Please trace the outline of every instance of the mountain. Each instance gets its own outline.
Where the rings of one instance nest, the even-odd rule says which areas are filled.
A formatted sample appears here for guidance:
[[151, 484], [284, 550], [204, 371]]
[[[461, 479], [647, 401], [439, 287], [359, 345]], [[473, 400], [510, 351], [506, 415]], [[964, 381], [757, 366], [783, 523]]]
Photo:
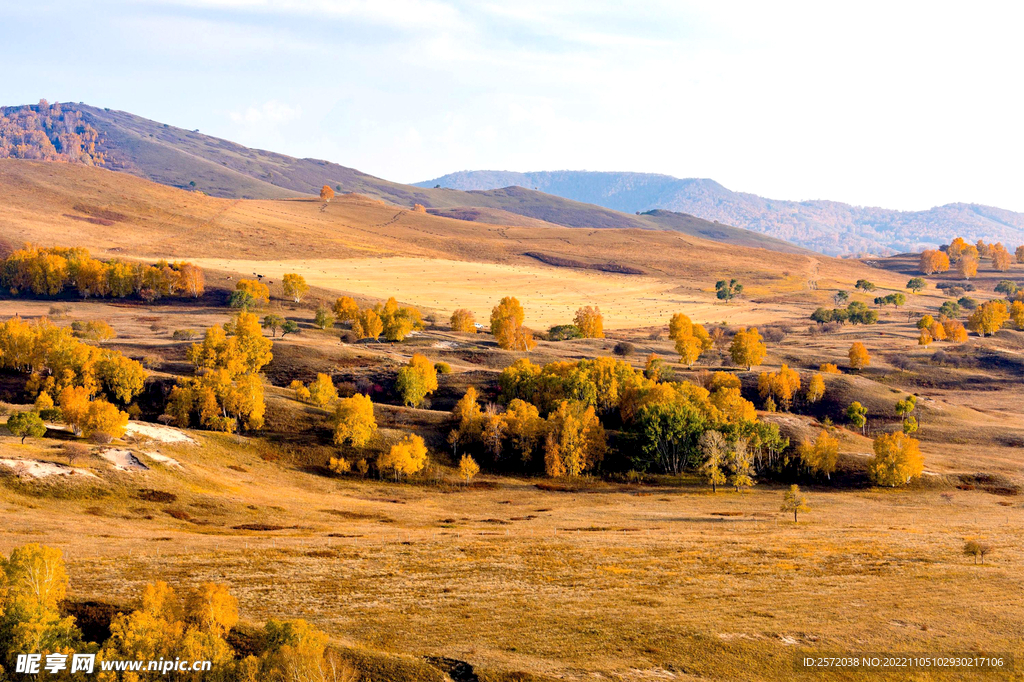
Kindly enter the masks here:
[[732, 191], [709, 179], [680, 179], [665, 175], [619, 172], [562, 171], [521, 173], [496, 171], [464, 171], [416, 184], [422, 187], [439, 186], [468, 191], [477, 191], [516, 185], [629, 213], [663, 209], [680, 212], [761, 233], [831, 255], [870, 253], [887, 254], [933, 248], [959, 235], [969, 240], [1002, 241], [1009, 247], [1024, 243], [1024, 214], [976, 204], [953, 203], [923, 211], [899, 211], [820, 200], [799, 202], [768, 199], [752, 194]]
[[315, 159], [303, 159], [246, 147], [229, 141], [164, 124], [124, 112], [98, 108], [82, 104], [41, 102], [37, 105], [0, 108], [0, 157], [81, 163], [127, 173], [168, 186], [198, 190], [212, 197], [240, 199], [287, 199], [318, 194], [324, 184], [340, 192], [352, 192], [407, 208], [419, 204], [438, 214], [476, 222], [509, 224], [508, 216], [497, 218], [502, 212], [565, 227], [666, 229], [726, 243], [802, 254], [806, 250], [770, 236], [684, 215], [641, 216], [521, 187], [490, 188], [479, 191], [426, 188], [391, 182], [336, 163]]

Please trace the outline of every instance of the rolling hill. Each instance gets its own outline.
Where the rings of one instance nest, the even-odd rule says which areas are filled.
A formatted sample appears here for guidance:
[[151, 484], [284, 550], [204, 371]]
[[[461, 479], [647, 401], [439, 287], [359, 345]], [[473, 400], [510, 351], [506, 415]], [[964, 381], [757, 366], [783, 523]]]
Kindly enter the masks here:
[[129, 113], [70, 103], [42, 104], [29, 106], [0, 108], [0, 157], [15, 156], [20, 148], [21, 158], [60, 161], [83, 161], [173, 187], [198, 190], [213, 197], [240, 199], [284, 199], [316, 194], [325, 183], [339, 192], [352, 192], [407, 208], [419, 204], [462, 220], [509, 223], [508, 214], [568, 227], [667, 229], [727, 243], [801, 254], [803, 249], [759, 233], [729, 227], [683, 215], [640, 216], [520, 187], [509, 187], [472, 191], [416, 187], [387, 181], [335, 163], [316, 159], [301, 159], [263, 150], [251, 149], [232, 142], [146, 119]]
[[501, 187], [520, 186], [629, 213], [661, 209], [680, 212], [761, 233], [831, 255], [904, 252], [930, 248], [948, 242], [955, 234], [971, 240], [1000, 241], [1011, 247], [1024, 242], [1024, 214], [976, 204], [953, 203], [923, 211], [899, 211], [820, 200], [799, 202], [768, 199], [752, 194], [732, 191], [709, 179], [680, 179], [665, 175], [618, 172], [561, 171], [522, 173], [495, 171], [464, 171], [416, 184], [425, 187], [441, 186], [466, 191], [479, 191]]

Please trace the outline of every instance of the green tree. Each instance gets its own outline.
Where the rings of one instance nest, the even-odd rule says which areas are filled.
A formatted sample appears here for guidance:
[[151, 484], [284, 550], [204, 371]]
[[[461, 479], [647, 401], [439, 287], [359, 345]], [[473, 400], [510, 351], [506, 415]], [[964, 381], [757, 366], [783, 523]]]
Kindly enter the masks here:
[[7, 427], [13, 436], [21, 438], [21, 442], [24, 443], [26, 437], [40, 438], [46, 434], [46, 427], [38, 412], [32, 411], [18, 412], [9, 417], [7, 423]]
[[927, 283], [925, 279], [921, 277], [915, 277], [910, 279], [907, 283], [906, 288], [910, 290], [914, 293], [918, 293], [923, 290], [927, 287]]
[[716, 295], [718, 299], [728, 301], [737, 296], [741, 295], [744, 287], [735, 279], [729, 280], [720, 280], [715, 283], [716, 291]]
[[854, 426], [861, 429], [863, 434], [863, 432], [866, 426], [868, 410], [859, 401], [854, 401], [847, 407], [847, 417]]
[[323, 331], [333, 326], [336, 318], [331, 309], [321, 304], [316, 310], [314, 318], [314, 324]]
[[419, 406], [427, 396], [438, 388], [437, 373], [435, 367], [426, 357], [420, 354], [414, 354], [407, 365], [399, 370], [396, 384], [396, 388], [405, 405]]
[[268, 329], [272, 331], [272, 336], [275, 337], [277, 333], [285, 323], [285, 320], [281, 317], [275, 314], [268, 314], [263, 318], [262, 325], [263, 329]]

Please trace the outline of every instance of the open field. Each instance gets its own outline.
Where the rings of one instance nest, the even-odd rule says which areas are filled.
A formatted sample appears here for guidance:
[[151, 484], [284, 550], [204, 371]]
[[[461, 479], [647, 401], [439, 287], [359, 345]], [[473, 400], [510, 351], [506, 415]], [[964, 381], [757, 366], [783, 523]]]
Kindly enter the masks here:
[[[325, 630], [347, 656], [375, 661], [361, 682], [549, 682], [553, 680], [866, 680], [864, 673], [795, 673], [797, 653], [1011, 653], [1024, 668], [1024, 597], [1018, 588], [1024, 565], [1024, 333], [1009, 328], [959, 344], [918, 345], [917, 319], [948, 300], [934, 286], [952, 275], [929, 277], [926, 292], [914, 296], [903, 288], [916, 271], [909, 255], [865, 263], [731, 246], [665, 231], [572, 229], [548, 224], [492, 225], [431, 215], [357, 196], [339, 196], [324, 210], [312, 200], [232, 201], [205, 197], [94, 169], [0, 162], [2, 241], [85, 246], [103, 258], [187, 258], [206, 269], [207, 294], [200, 298], [81, 300], [65, 291], [53, 299], [2, 298], [0, 319], [53, 317], [57, 325], [103, 320], [117, 335], [101, 344], [144, 362], [149, 376], [130, 434], [69, 464], [59, 447], [73, 436], [62, 423], [23, 444], [0, 426], [0, 552], [35, 541], [65, 550], [74, 600], [129, 606], [145, 583], [160, 578], [185, 587], [210, 580], [228, 584], [248, 625], [274, 618], [306, 618]], [[499, 400], [499, 373], [521, 357], [539, 364], [607, 357], [621, 340], [634, 346], [620, 358], [637, 370], [656, 353], [678, 380], [703, 384], [714, 370], [734, 375], [762, 421], [776, 424], [791, 443], [788, 466], [762, 474], [750, 491], [710, 490], [692, 471], [676, 476], [630, 473], [631, 435], [620, 413], [605, 413], [610, 452], [591, 477], [552, 479], [532, 465], [464, 443], [453, 453], [451, 410], [470, 386], [480, 392], [482, 409]], [[261, 371], [267, 406], [265, 427], [240, 436], [158, 426], [174, 381], [194, 374], [186, 351], [205, 329], [226, 324], [236, 312], [224, 304], [239, 278], [255, 272], [273, 281], [268, 312], [297, 323], [298, 333], [273, 336], [273, 359]], [[570, 321], [577, 306], [598, 304], [604, 314], [607, 338], [540, 341], [530, 353], [501, 351], [492, 335], [452, 332], [445, 317], [455, 308], [469, 307], [485, 325], [492, 307], [505, 294], [523, 301], [527, 323], [538, 329]], [[435, 315], [437, 321], [397, 343], [352, 341], [344, 324], [317, 329], [314, 308], [343, 292], [369, 306], [390, 296]], [[914, 394], [925, 472], [904, 489], [875, 488], [866, 474], [874, 436], [902, 428], [895, 402]], [[330, 410], [297, 400], [291, 381], [310, 382], [321, 372], [344, 394], [371, 394], [378, 433], [365, 447], [334, 446]], [[403, 483], [329, 471], [331, 456], [375, 458], [410, 432], [424, 438], [430, 467]], [[803, 389], [822, 363], [838, 364], [818, 402], [797, 399], [790, 411], [769, 411], [758, 389], [758, 376], [786, 364], [800, 374]], [[690, 367], [681, 365], [665, 327], [675, 311], [717, 327], [722, 340]], [[408, 408], [396, 388], [397, 370], [417, 353], [450, 366], [424, 404]], [[808, 317], [817, 306], [831, 306], [838, 289], [879, 312], [877, 324], [818, 327]], [[828, 479], [797, 465], [796, 445], [825, 429], [839, 440], [840, 464]], [[752, 323], [766, 334], [767, 356], [749, 371], [728, 359], [729, 335]], [[6, 413], [31, 410], [26, 374], [0, 370], [0, 398]], [[1024, 265], [997, 274], [985, 264], [969, 296], [991, 301], [997, 280], [1024, 278]], [[780, 510], [783, 491], [794, 481], [805, 488], [812, 509], [796, 522]], [[301, 304], [284, 297], [280, 279], [284, 273], [301, 273], [314, 288]], [[457, 482], [458, 457], [471, 449], [485, 471], [468, 486]], [[713, 298], [716, 278], [740, 278], [745, 296], [726, 305]], [[898, 671], [870, 676], [889, 680], [974, 679], [963, 675]], [[994, 546], [983, 565], [961, 554], [967, 538]], [[871, 353], [870, 366], [854, 371], [846, 354], [856, 340]], [[472, 664], [473, 677], [442, 673], [438, 655]], [[873, 297], [895, 291], [908, 293], [902, 308], [873, 306]], [[863, 434], [845, 416], [854, 400], [868, 410]], [[878, 285], [874, 292], [852, 291], [861, 277]]]
[[327, 260], [254, 261], [229, 259], [190, 259], [199, 266], [222, 271], [243, 273], [256, 272], [278, 282], [285, 273], [299, 273], [314, 287], [372, 297], [385, 290], [401, 301], [448, 316], [457, 308], [467, 308], [474, 312], [477, 320], [486, 325], [492, 305], [512, 291], [528, 310], [526, 324], [541, 328], [570, 322], [581, 300], [600, 307], [608, 330], [661, 325], [675, 312], [684, 308], [695, 321], [703, 323], [725, 321], [731, 324], [756, 324], [768, 319], [784, 319], [793, 308], [770, 304], [758, 306], [744, 300], [725, 305], [710, 294], [679, 288], [669, 280], [646, 276], [613, 274], [553, 267], [394, 257], [390, 258]]

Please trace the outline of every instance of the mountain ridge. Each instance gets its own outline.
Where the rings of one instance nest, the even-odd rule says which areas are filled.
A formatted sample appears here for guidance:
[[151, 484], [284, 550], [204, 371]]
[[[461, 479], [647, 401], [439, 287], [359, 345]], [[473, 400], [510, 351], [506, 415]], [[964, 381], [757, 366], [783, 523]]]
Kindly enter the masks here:
[[906, 211], [853, 205], [831, 200], [790, 201], [764, 198], [754, 194], [730, 190], [714, 180], [703, 178], [683, 178], [651, 173], [582, 171], [562, 171], [529, 172], [485, 171], [462, 171], [415, 184], [422, 187], [438, 185], [466, 191], [482, 190], [509, 184], [518, 184], [560, 196], [593, 203], [627, 213], [645, 212], [655, 209], [671, 210], [765, 234], [830, 255], [869, 253], [887, 254], [933, 248], [947, 242], [954, 236], [962, 236], [970, 240], [1003, 241], [1013, 245], [1024, 243], [1024, 214], [986, 205], [958, 202], [919, 211]]
[[[325, 184], [340, 192], [352, 192], [408, 209], [420, 204], [429, 210], [486, 209], [482, 212], [462, 212], [461, 219], [475, 222], [489, 211], [492, 221], [495, 210], [565, 227], [665, 229], [722, 242], [801, 254], [807, 250], [769, 236], [687, 216], [641, 216], [523, 188], [501, 188], [468, 192], [449, 189], [424, 188], [392, 182], [325, 160], [295, 157], [264, 150], [252, 149], [236, 143], [143, 118], [130, 113], [81, 104], [41, 102], [37, 105], [0, 108], [0, 159], [17, 147], [9, 143], [28, 140], [38, 147], [38, 153], [23, 158], [74, 162], [77, 153], [84, 162], [177, 188], [198, 190], [214, 197], [240, 199], [282, 199], [315, 196]], [[83, 145], [78, 151], [66, 148], [69, 143]]]

